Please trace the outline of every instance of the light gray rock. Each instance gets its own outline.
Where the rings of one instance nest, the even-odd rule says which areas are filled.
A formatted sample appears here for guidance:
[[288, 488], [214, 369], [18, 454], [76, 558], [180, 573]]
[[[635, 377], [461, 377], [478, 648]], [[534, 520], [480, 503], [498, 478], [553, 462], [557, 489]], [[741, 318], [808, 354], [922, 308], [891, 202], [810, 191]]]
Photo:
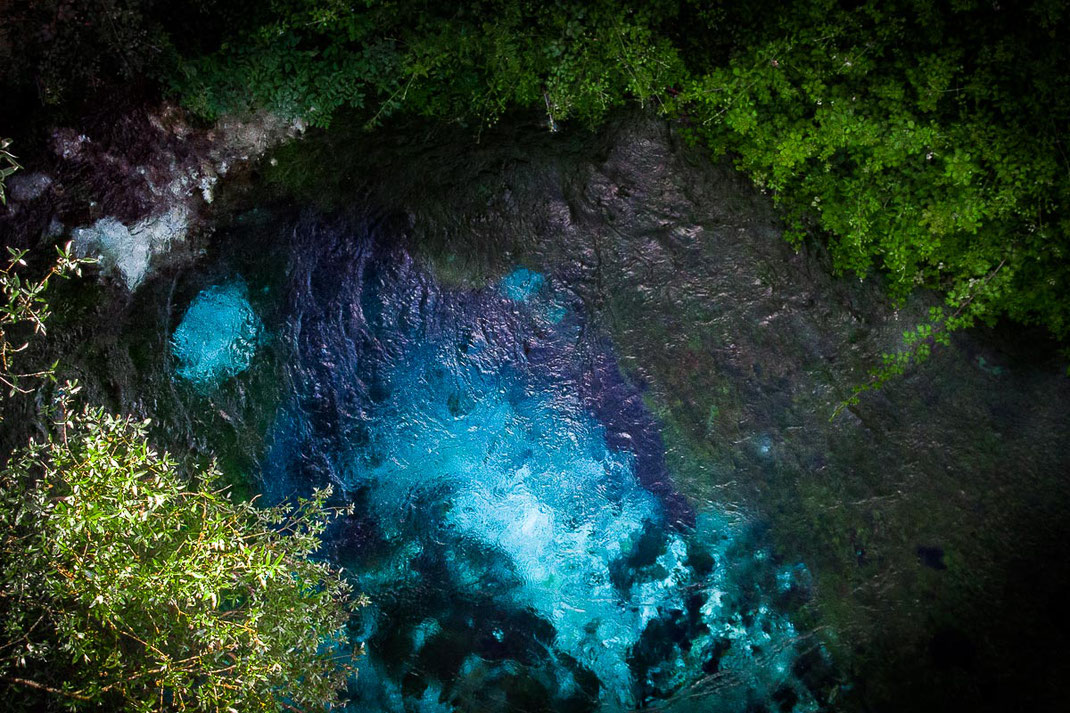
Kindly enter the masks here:
[[130, 291], [136, 289], [149, 273], [153, 258], [168, 251], [176, 244], [185, 240], [190, 224], [190, 211], [183, 205], [176, 205], [165, 213], [144, 219], [129, 227], [112, 217], [102, 218], [90, 226], [72, 230], [73, 249], [76, 255], [99, 259], [103, 273], [119, 277]]
[[[157, 260], [186, 240], [198, 223], [201, 210], [213, 202], [219, 179], [235, 167], [257, 159], [272, 147], [301, 135], [307, 127], [299, 120], [288, 120], [263, 112], [244, 117], [224, 117], [211, 129], [203, 131], [190, 127], [182, 110], [166, 104], [149, 119], [155, 128], [184, 142], [196, 137], [207, 140], [190, 144], [199, 147], [193, 156], [183, 156], [167, 147], [168, 142], [160, 141], [160, 154], [144, 165], [127, 165], [126, 170], [142, 176], [152, 198], [151, 213], [134, 223], [124, 223], [113, 217], [105, 217], [71, 232], [76, 254], [99, 257], [103, 273], [118, 278], [132, 291], [146, 279]], [[55, 153], [64, 160], [87, 159], [86, 147], [92, 145], [92, 139], [71, 129], [58, 129], [52, 134]], [[120, 153], [106, 152], [93, 159], [123, 165], [126, 160]]]

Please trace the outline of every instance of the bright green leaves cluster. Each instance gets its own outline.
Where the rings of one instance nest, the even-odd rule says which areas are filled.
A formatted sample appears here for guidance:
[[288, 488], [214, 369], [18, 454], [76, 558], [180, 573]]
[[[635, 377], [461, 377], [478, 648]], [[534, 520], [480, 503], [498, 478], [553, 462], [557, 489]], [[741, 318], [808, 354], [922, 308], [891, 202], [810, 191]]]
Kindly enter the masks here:
[[[316, 11], [317, 2], [290, 3], [273, 2], [280, 19], [246, 35], [241, 42], [203, 60], [185, 63], [182, 77], [175, 82], [189, 108], [206, 117], [214, 117], [221, 113], [264, 108], [317, 125], [326, 125], [333, 114], [343, 107], [362, 108], [369, 94], [374, 95], [397, 82], [400, 70], [392, 42], [372, 37], [370, 27], [364, 27], [349, 10], [330, 13]], [[340, 33], [337, 37], [330, 34], [331, 29]]]
[[1068, 20], [1044, 3], [1003, 11], [990, 3], [960, 2], [951, 7], [926, 0], [892, 2], [790, 4], [770, 16], [769, 26], [751, 28], [747, 39], [730, 60], [693, 79], [677, 99], [677, 108], [695, 118], [692, 133], [720, 153], [726, 153], [785, 209], [792, 239], [799, 241], [816, 227], [827, 239], [836, 269], [863, 277], [879, 270], [894, 299], [901, 300], [919, 285], [942, 290], [948, 304], [929, 324], [907, 333], [903, 352], [891, 355], [873, 377], [876, 383], [927, 355], [936, 335], [1002, 316], [1045, 326], [1059, 339], [1070, 335], [1070, 205], [1070, 157], [1062, 147], [1070, 120], [1070, 90], [1065, 69]]
[[652, 8], [630, 9], [613, 2], [572, 3], [568, 2], [535, 3], [502, 1], [471, 4], [464, 12], [451, 17], [427, 17], [419, 24], [405, 61], [413, 85], [407, 90], [413, 107], [428, 115], [489, 123], [511, 108], [542, 108], [547, 112], [551, 124], [573, 117], [590, 124], [600, 120], [608, 111], [634, 97], [641, 102], [660, 93], [683, 75], [683, 66], [672, 45], [651, 30]]
[[8, 149], [11, 143], [11, 139], [0, 138], [0, 205], [6, 205], [5, 179], [21, 168], [14, 155]]
[[50, 315], [50, 308], [45, 295], [51, 280], [56, 277], [63, 278], [73, 275], [81, 276], [82, 265], [94, 262], [90, 259], [73, 257], [70, 243], [62, 247], [57, 247], [57, 261], [42, 278], [35, 280], [25, 278], [18, 270], [26, 266], [25, 258], [27, 251], [8, 248], [8, 261], [0, 269], [0, 399], [6, 391], [9, 396], [18, 392], [27, 393], [41, 378], [51, 378], [55, 366], [26, 373], [16, 368], [17, 355], [26, 350], [31, 336], [45, 334], [45, 323]]
[[883, 268], [895, 297], [902, 297], [916, 285], [940, 280], [943, 274], [973, 273], [982, 276], [1001, 259], [1003, 250], [977, 252], [971, 239], [983, 225], [1004, 215], [1006, 207], [980, 185], [981, 164], [961, 137], [966, 127], [944, 124], [929, 108], [938, 105], [934, 98], [949, 91], [955, 56], [913, 56], [897, 67], [886, 67], [895, 57], [880, 57], [871, 42], [854, 43], [849, 22], [841, 28], [798, 29], [790, 41], [778, 39], [762, 44], [692, 83], [677, 101], [701, 117], [695, 132], [717, 149], [736, 155], [738, 165], [788, 210], [798, 240], [813, 221], [831, 236], [831, 247], [838, 269], [866, 275], [876, 266]]
[[57, 693], [73, 706], [105, 703], [132, 710], [256, 711], [319, 707], [334, 699], [351, 670], [351, 652], [345, 630], [351, 605], [350, 588], [324, 563], [313, 560], [326, 524], [325, 491], [295, 507], [258, 508], [253, 503], [235, 503], [218, 486], [219, 473], [210, 468], [192, 485], [169, 456], [151, 450], [143, 424], [88, 409], [57, 424], [61, 436], [31, 446], [15, 456], [1, 478], [0, 529], [4, 538], [0, 556], [0, 677]]

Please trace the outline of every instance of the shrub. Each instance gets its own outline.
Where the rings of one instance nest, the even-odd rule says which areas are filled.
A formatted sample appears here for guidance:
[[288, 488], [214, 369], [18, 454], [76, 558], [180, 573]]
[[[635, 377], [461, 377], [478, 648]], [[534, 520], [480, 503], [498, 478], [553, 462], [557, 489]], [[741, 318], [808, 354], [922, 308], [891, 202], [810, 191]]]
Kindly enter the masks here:
[[903, 351], [887, 356], [873, 377], [875, 385], [929, 354], [932, 344], [946, 343], [948, 332], [1005, 316], [1022, 323], [1043, 325], [1059, 340], [1070, 336], [1070, 213], [1064, 199], [1070, 188], [1062, 136], [1070, 119], [1070, 88], [1065, 77], [1067, 14], [1057, 3], [1034, 2], [1010, 11], [991, 3], [937, 3], [929, 0], [847, 3], [826, 0], [820, 3], [791, 3], [770, 14], [770, 22], [748, 27], [734, 57], [688, 82], [675, 105], [693, 118], [692, 134], [721, 154], [727, 154], [784, 208], [792, 241], [816, 233], [826, 236], [836, 269], [863, 277], [879, 271], [895, 301], [922, 285], [944, 293], [947, 306], [932, 311], [930, 321], [905, 333]]
[[72, 707], [106, 704], [132, 710], [263, 711], [293, 706], [317, 708], [333, 700], [350, 672], [351, 654], [345, 630], [351, 600], [349, 587], [327, 564], [313, 560], [326, 522], [325, 491], [294, 507], [257, 508], [252, 502], [236, 503], [217, 487], [220, 474], [212, 467], [190, 482], [169, 455], [155, 453], [146, 440], [145, 425], [90, 408], [58, 418], [58, 436], [32, 445], [15, 455], [0, 479], [0, 531], [4, 535], [0, 556], [0, 678], [12, 685], [56, 694]]
[[16, 158], [8, 149], [11, 143], [11, 139], [0, 139], [0, 205], [6, 205], [6, 201], [5, 182], [6, 178], [21, 168], [17, 162]]

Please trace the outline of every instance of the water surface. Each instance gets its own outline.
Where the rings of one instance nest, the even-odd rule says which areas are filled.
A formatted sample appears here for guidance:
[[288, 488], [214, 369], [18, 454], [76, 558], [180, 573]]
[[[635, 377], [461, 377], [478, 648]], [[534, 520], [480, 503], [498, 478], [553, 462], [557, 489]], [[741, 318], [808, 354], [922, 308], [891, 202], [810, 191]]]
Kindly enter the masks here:
[[[622, 376], [611, 340], [591, 324], [582, 302], [551, 276], [519, 266], [492, 284], [476, 289], [444, 288], [389, 235], [365, 226], [338, 228], [304, 224], [309, 247], [295, 252], [285, 299], [288, 309], [282, 336], [293, 352], [288, 366], [291, 388], [277, 416], [262, 469], [264, 490], [278, 501], [331, 481], [358, 510], [330, 534], [329, 551], [371, 599], [355, 634], [367, 646], [352, 693], [354, 710], [627, 710], [651, 706], [683, 710], [817, 710], [816, 697], [828, 695], [827, 657], [813, 636], [799, 634], [791, 614], [809, 595], [809, 573], [801, 563], [776, 561], [764, 547], [761, 529], [746, 516], [709, 505], [696, 510], [675, 488], [667, 471], [659, 428], [643, 403], [643, 387]], [[207, 288], [196, 298], [174, 339], [180, 377], [197, 382], [234, 376], [248, 365], [249, 352], [231, 344], [247, 342], [250, 318], [239, 282]]]

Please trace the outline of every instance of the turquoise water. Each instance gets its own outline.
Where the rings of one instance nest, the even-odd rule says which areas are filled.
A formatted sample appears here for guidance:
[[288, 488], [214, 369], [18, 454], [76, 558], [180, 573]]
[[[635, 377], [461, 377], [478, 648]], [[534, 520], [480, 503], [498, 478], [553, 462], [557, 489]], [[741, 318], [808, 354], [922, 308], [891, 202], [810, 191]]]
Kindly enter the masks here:
[[500, 281], [499, 286], [501, 293], [510, 299], [520, 302], [528, 302], [541, 290], [545, 287], [546, 282], [545, 277], [541, 274], [522, 267], [518, 267]]
[[[371, 599], [353, 628], [366, 650], [350, 692], [352, 711], [624, 711], [642, 707], [685, 711], [814, 710], [830, 684], [827, 658], [817, 643], [797, 630], [791, 616], [809, 596], [809, 574], [800, 563], [775, 561], [767, 552], [760, 523], [709, 504], [696, 510], [672, 485], [657, 424], [643, 405], [642, 388], [620, 372], [611, 344], [587, 323], [580, 304], [544, 275], [520, 267], [499, 282], [478, 290], [444, 289], [402, 250], [360, 234], [317, 236], [307, 250], [296, 250], [281, 339], [292, 353], [290, 391], [275, 421], [261, 475], [267, 498], [280, 501], [330, 481], [357, 510], [328, 534], [327, 552]], [[207, 289], [195, 298], [173, 339], [181, 376], [203, 386], [214, 385], [248, 367], [261, 327], [240, 281]]]
[[534, 314], [556, 325], [567, 315], [567, 309], [560, 294], [542, 274], [523, 267], [517, 267], [498, 282], [497, 288], [500, 293], [511, 300], [528, 305]]
[[262, 329], [261, 321], [249, 303], [247, 286], [240, 279], [203, 290], [194, 299], [172, 336], [172, 353], [178, 362], [176, 373], [199, 389], [210, 389], [247, 369], [253, 359]]

